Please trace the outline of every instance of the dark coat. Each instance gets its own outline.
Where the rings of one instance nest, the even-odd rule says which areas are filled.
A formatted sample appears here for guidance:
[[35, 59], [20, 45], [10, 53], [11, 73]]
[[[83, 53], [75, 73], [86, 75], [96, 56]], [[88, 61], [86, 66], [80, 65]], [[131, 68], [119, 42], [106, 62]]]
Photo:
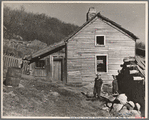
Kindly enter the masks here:
[[101, 78], [97, 79], [99, 78], [95, 78], [94, 90], [93, 93], [95, 98], [97, 94], [98, 97], [100, 97], [101, 87], [103, 83], [103, 80]]

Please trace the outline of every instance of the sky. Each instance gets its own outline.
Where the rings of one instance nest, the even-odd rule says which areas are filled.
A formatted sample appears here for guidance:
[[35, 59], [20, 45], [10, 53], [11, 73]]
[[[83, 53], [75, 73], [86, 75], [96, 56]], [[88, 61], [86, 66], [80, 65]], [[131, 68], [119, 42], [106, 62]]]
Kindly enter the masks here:
[[20, 9], [22, 5], [24, 7], [26, 12], [30, 12], [42, 14], [43, 13], [49, 16], [57, 18], [66, 23], [69, 23], [74, 24], [80, 26], [86, 22], [86, 14], [88, 11], [90, 7], [95, 7], [97, 13], [99, 12], [104, 16], [119, 24], [123, 27], [128, 30], [134, 34], [138, 37], [139, 37], [140, 41], [145, 41], [145, 29], [146, 25], [145, 24], [146, 15], [145, 7], [145, 3], [14, 3], [6, 2], [8, 3], [4, 3], [4, 5], [8, 6], [12, 9]]

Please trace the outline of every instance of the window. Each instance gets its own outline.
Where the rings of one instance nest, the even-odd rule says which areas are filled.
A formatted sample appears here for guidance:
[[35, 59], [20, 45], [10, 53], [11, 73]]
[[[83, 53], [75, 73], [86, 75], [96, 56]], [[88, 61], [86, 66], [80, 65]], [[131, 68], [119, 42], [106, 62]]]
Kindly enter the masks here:
[[105, 44], [105, 36], [103, 35], [96, 35], [95, 38], [95, 46], [104, 46]]
[[45, 60], [40, 60], [35, 63], [36, 64], [36, 68], [45, 68]]
[[107, 72], [107, 55], [96, 55], [96, 68], [95, 66], [96, 70], [96, 73], [103, 72]]

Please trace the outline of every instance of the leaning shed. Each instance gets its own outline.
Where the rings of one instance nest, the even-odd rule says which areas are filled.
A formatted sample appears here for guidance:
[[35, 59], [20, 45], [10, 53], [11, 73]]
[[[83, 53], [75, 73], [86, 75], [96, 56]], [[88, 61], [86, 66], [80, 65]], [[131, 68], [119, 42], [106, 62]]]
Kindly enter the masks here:
[[[121, 26], [109, 19], [105, 17], [99, 13], [96, 14], [96, 10], [94, 8], [90, 8], [87, 14], [87, 21], [73, 34], [66, 39], [65, 40], [41, 50], [36, 53], [32, 54], [30, 58], [30, 63], [37, 65], [36, 67], [32, 67], [32, 69], [37, 76], [39, 76], [41, 71], [43, 71], [46, 73], [44, 76], [50, 76], [51, 80], [58, 79], [56, 75], [60, 75], [60, 81], [71, 83], [79, 83], [90, 82], [94, 81], [96, 73], [99, 73], [104, 81], [105, 82], [111, 82], [113, 79], [112, 75], [118, 75], [117, 71], [121, 69], [120, 66], [123, 62], [123, 57], [135, 56], [135, 49], [137, 37], [132, 33], [125, 29]], [[44, 68], [39, 69], [37, 63], [37, 62], [41, 61], [45, 66]], [[38, 74], [37, 71], [40, 71]], [[42, 61], [43, 59], [45, 62]]]

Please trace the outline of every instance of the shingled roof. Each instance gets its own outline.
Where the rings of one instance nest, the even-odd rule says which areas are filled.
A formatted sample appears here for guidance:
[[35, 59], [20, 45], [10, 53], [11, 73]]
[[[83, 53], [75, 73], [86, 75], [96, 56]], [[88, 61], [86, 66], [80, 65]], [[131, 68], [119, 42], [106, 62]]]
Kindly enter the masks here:
[[96, 14], [93, 18], [86, 22], [80, 27], [79, 28], [79, 29], [69, 36], [63, 40], [58, 43], [51, 45], [45, 48], [40, 50], [35, 53], [34, 52], [30, 58], [34, 58], [33, 59], [37, 57], [41, 57], [40, 56], [49, 52], [50, 52], [51, 55], [53, 53], [49, 51], [53, 51], [54, 49], [58, 49], [60, 47], [64, 47], [65, 45], [65, 43], [67, 43], [69, 39], [75, 35], [87, 25], [94, 19], [97, 17], [106, 22], [106, 23], [111, 25], [115, 27], [121, 32], [131, 38], [136, 41], [136, 39], [137, 39], [139, 38], [132, 33], [124, 28], [120, 25], [109, 19], [100, 14], [100, 12]]

